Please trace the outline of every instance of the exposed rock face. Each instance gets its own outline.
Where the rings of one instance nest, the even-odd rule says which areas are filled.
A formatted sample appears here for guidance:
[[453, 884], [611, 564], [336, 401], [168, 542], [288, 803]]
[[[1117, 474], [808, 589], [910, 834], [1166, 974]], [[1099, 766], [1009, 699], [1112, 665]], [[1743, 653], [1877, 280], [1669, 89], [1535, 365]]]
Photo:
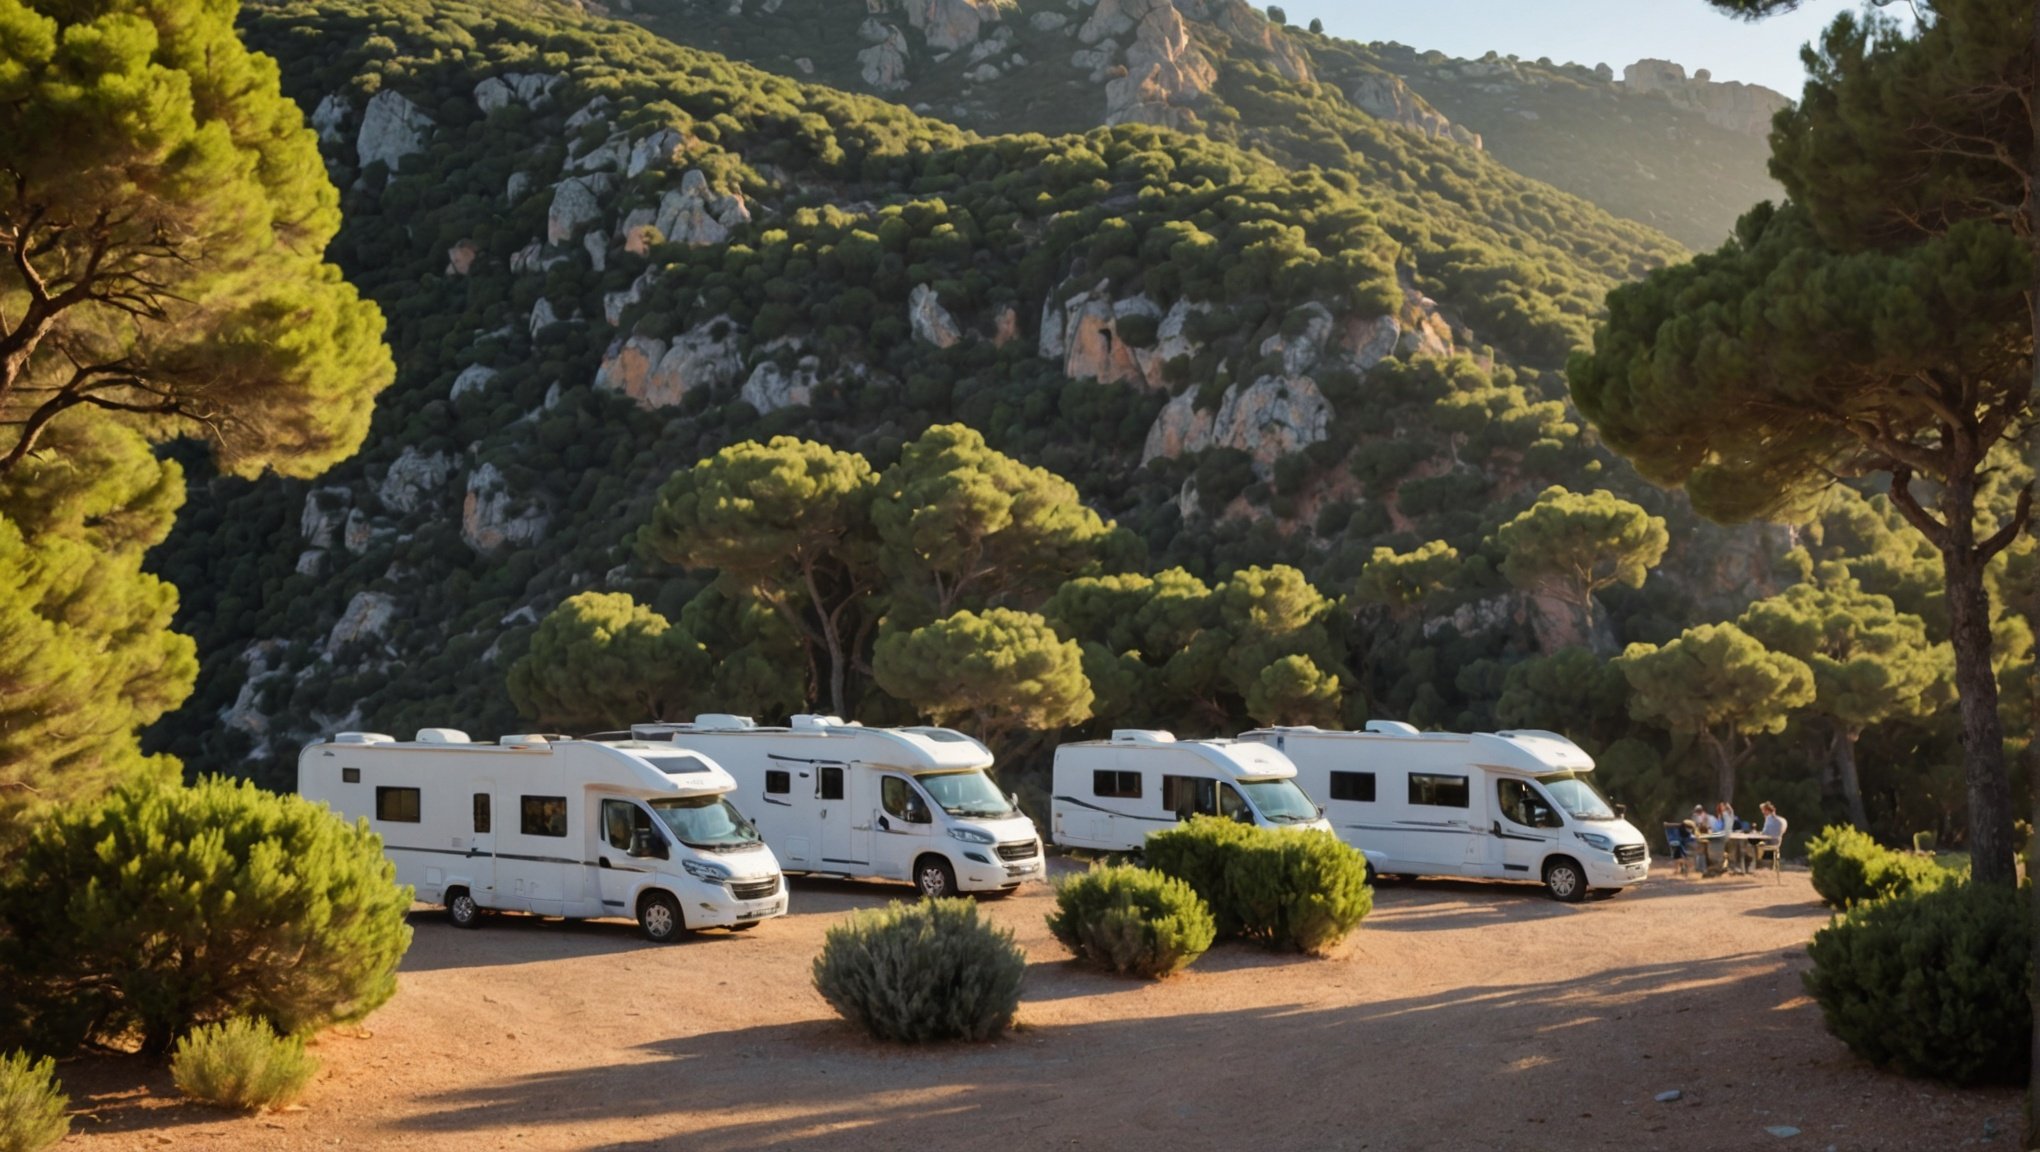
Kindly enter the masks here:
[[483, 553], [494, 552], [508, 544], [527, 545], [542, 538], [549, 520], [543, 509], [535, 506], [520, 506], [508, 489], [507, 481], [494, 465], [486, 463], [469, 473], [462, 517], [462, 537], [470, 546]]
[[1103, 383], [1129, 382], [1142, 386], [1153, 386], [1142, 362], [1144, 352], [1156, 366], [1159, 379], [1159, 361], [1154, 361], [1151, 350], [1134, 348], [1119, 332], [1118, 323], [1125, 318], [1135, 315], [1160, 319], [1160, 307], [1143, 295], [1115, 302], [1111, 297], [1109, 283], [1102, 281], [1091, 290], [1075, 295], [1065, 303], [1060, 318], [1045, 310], [1041, 346], [1042, 355], [1062, 358], [1065, 374], [1072, 378], [1091, 378]]
[[621, 133], [609, 137], [602, 143], [585, 154], [570, 157], [563, 166], [563, 170], [587, 172], [624, 170], [629, 162], [632, 146], [628, 138]]
[[469, 274], [479, 253], [478, 248], [472, 240], [463, 240], [448, 249], [448, 263], [445, 275], [453, 276], [465, 276]]
[[939, 52], [953, 51], [978, 40], [982, 24], [997, 19], [996, 7], [988, 3], [982, 11], [974, 0], [904, 0], [903, 9], [911, 26], [922, 31], [931, 50]]
[[359, 555], [367, 550], [377, 534], [373, 523], [364, 509], [358, 506], [350, 509], [343, 528], [341, 542], [344, 549], [351, 554]]
[[1428, 618], [1421, 624], [1425, 639], [1432, 638], [1449, 626], [1463, 635], [1472, 635], [1521, 624], [1523, 620], [1523, 599], [1518, 593], [1506, 593], [1459, 605], [1450, 615]]
[[1454, 124], [1410, 89], [1400, 77], [1383, 72], [1370, 72], [1349, 86], [1345, 95], [1354, 105], [1375, 118], [1435, 139], [1451, 139], [1475, 148], [1481, 147], [1481, 137]]
[[583, 249], [587, 253], [593, 271], [598, 273], [606, 271], [608, 244], [604, 235], [599, 229], [589, 231], [583, 235]]
[[454, 458], [444, 453], [423, 454], [414, 447], [408, 447], [390, 466], [377, 490], [378, 497], [384, 506], [394, 511], [407, 514], [418, 509], [431, 494], [445, 483], [454, 466]]
[[598, 219], [601, 215], [598, 194], [601, 185], [586, 178], [572, 177], [561, 181], [555, 188], [555, 194], [547, 216], [547, 243], [553, 245], [561, 244], [571, 239], [579, 228]]
[[791, 373], [783, 369], [776, 361], [768, 360], [757, 365], [741, 390], [740, 397], [762, 414], [789, 407], [810, 405], [819, 381], [820, 361], [816, 356], [802, 356]]
[[300, 535], [311, 548], [320, 549], [332, 547], [345, 517], [344, 513], [351, 501], [349, 489], [338, 487], [315, 488], [307, 493], [300, 515]]
[[1768, 134], [1774, 114], [1790, 102], [1786, 96], [1765, 87], [1737, 82], [1715, 83], [1704, 69], [1689, 80], [1684, 67], [1674, 62], [1645, 58], [1623, 68], [1623, 85], [1636, 93], [1661, 93], [1675, 106], [1701, 113], [1711, 124], [1728, 130], [1757, 135]]
[[1312, 74], [1308, 56], [1268, 20], [1263, 10], [1243, 0], [1179, 0], [1178, 6], [1188, 18], [1207, 22], [1233, 39], [1235, 47], [1288, 80], [1299, 83], [1311, 82]]
[[1111, 5], [1115, 28], [1119, 20], [1133, 19], [1133, 39], [1125, 51], [1126, 75], [1111, 79], [1106, 88], [1107, 105], [1106, 124], [1141, 122], [1181, 128], [1189, 125], [1190, 115], [1185, 107], [1207, 94], [1218, 76], [1215, 67], [1191, 39], [1183, 17], [1168, 0], [1102, 0], [1085, 30], [1090, 30]]
[[644, 408], [653, 409], [679, 404], [689, 389], [726, 385], [734, 381], [742, 370], [738, 330], [727, 317], [717, 317], [690, 330], [668, 344], [656, 338], [635, 335], [612, 343], [593, 381], [596, 388], [628, 394]]
[[1304, 305], [1298, 310], [1304, 317], [1303, 329], [1293, 335], [1276, 334], [1267, 338], [1260, 347], [1261, 356], [1281, 356], [1283, 363], [1283, 374], [1296, 377], [1316, 363], [1334, 327], [1333, 317], [1322, 304], [1312, 302]]
[[1196, 410], [1197, 389], [1192, 388], [1174, 397], [1158, 415], [1147, 436], [1141, 459], [1143, 465], [1157, 458], [1176, 458], [1190, 452], [1198, 451], [1210, 444], [1215, 413]]
[[327, 94], [317, 105], [308, 122], [317, 132], [322, 144], [338, 144], [345, 140], [344, 126], [353, 114], [353, 106], [349, 100], [337, 94]]
[[678, 130], [668, 127], [636, 142], [630, 149], [625, 176], [634, 177], [647, 170], [669, 168], [683, 154], [687, 140]]
[[1054, 32], [1062, 29], [1068, 24], [1068, 17], [1059, 13], [1048, 11], [1034, 13], [1029, 19], [1029, 23], [1035, 30], [1045, 32]]
[[396, 601], [388, 594], [372, 591], [363, 591], [355, 594], [329, 633], [323, 648], [323, 656], [329, 660], [346, 645], [382, 638], [396, 611]]
[[1252, 459], [1256, 476], [1265, 479], [1272, 474], [1275, 461], [1327, 437], [1333, 409], [1310, 377], [1268, 375], [1244, 389], [1236, 384], [1227, 388], [1216, 413], [1195, 410], [1196, 390], [1189, 390], [1169, 401], [1152, 425], [1143, 450], [1142, 463], [1158, 457], [1174, 457], [1219, 446], [1245, 451]]
[[685, 173], [679, 190], [670, 190], [663, 196], [653, 225], [666, 241], [694, 246], [707, 246], [727, 242], [732, 229], [750, 222], [749, 208], [741, 196], [716, 196], [710, 190], [705, 176], [697, 169]]
[[456, 377], [450, 389], [449, 399], [457, 399], [464, 395], [484, 390], [497, 374], [496, 369], [480, 364], [474, 364], [462, 370]]
[[512, 173], [505, 183], [505, 201], [513, 205], [519, 202], [536, 182], [530, 172], [518, 171]]
[[961, 331], [953, 316], [941, 305], [937, 291], [930, 285], [922, 284], [916, 286], [911, 293], [909, 305], [910, 319], [915, 338], [945, 349], [954, 346], [961, 338]]
[[993, 343], [997, 347], [1003, 347], [1019, 339], [1018, 312], [1010, 305], [1003, 305], [995, 315]]
[[652, 281], [652, 273], [649, 269], [632, 282], [628, 288], [622, 291], [604, 294], [604, 314], [606, 322], [613, 327], [618, 326], [625, 311], [642, 300], [642, 294]]
[[554, 89], [562, 82], [563, 77], [553, 74], [523, 73], [506, 73], [499, 76], [485, 79], [475, 86], [474, 95], [478, 106], [485, 115], [514, 103], [538, 110], [549, 102]]
[[564, 127], [569, 132], [576, 132], [583, 127], [604, 118], [611, 105], [610, 99], [605, 95], [598, 95], [567, 118]]
[[529, 334], [535, 336], [547, 327], [560, 321], [553, 306], [547, 298], [541, 297], [535, 302], [529, 318], [528, 325]]
[[910, 50], [905, 36], [897, 26], [885, 25], [886, 38], [856, 53], [862, 77], [866, 84], [879, 91], [899, 91], [908, 87], [907, 62]]
[[[243, 732], [254, 739], [254, 746], [247, 755], [250, 760], [266, 757], [269, 753], [270, 717], [259, 708], [260, 690], [279, 672], [273, 663], [287, 651], [288, 645], [281, 640], [264, 640], [248, 644], [240, 655], [246, 671], [234, 703], [217, 714], [222, 727]], [[314, 552], [306, 555], [324, 555]]]
[[396, 91], [386, 89], [378, 93], [368, 101], [356, 143], [358, 162], [363, 169], [376, 162], [382, 162], [392, 171], [399, 170], [402, 157], [421, 151], [434, 123], [422, 110]]
[[1163, 318], [1157, 329], [1156, 342], [1152, 348], [1136, 351], [1149, 387], [1159, 389], [1167, 387], [1163, 374], [1167, 364], [1178, 357], [1195, 355], [1198, 349], [1186, 330], [1190, 320], [1209, 311], [1209, 306], [1179, 299]]
[[1341, 326], [1338, 344], [1358, 369], [1363, 371], [1374, 366], [1394, 352], [1401, 336], [1401, 326], [1396, 316], [1384, 315], [1368, 319], [1350, 317]]

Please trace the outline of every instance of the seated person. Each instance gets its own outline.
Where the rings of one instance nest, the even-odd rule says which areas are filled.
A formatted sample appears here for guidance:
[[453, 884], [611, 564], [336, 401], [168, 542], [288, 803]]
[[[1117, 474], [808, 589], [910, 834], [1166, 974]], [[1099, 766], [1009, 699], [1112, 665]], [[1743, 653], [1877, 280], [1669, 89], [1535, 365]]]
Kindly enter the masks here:
[[1718, 804], [1715, 816], [1716, 831], [1732, 832], [1743, 830], [1730, 802], [1723, 801]]
[[1760, 805], [1760, 810], [1764, 816], [1761, 834], [1766, 841], [1773, 845], [1780, 844], [1788, 826], [1788, 822], [1782, 817], [1778, 815], [1774, 805], [1767, 800]]
[[1696, 804], [1690, 821], [1701, 835], [1711, 834], [1715, 829], [1712, 818], [1703, 805]]

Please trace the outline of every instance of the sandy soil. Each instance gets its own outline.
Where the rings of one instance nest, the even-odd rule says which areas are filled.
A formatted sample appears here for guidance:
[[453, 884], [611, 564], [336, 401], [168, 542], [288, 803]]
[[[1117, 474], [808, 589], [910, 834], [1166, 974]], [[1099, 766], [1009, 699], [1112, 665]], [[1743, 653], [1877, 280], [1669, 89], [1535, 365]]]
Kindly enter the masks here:
[[991, 1045], [898, 1049], [870, 1044], [836, 1018], [810, 986], [807, 969], [826, 928], [847, 910], [906, 894], [905, 888], [796, 880], [793, 914], [746, 934], [704, 933], [667, 947], [645, 944], [625, 922], [567, 924], [507, 916], [462, 933], [421, 907], [397, 997], [361, 1027], [329, 1034], [315, 1044], [324, 1069], [300, 1106], [247, 1119], [179, 1102], [165, 1072], [123, 1060], [73, 1061], [61, 1071], [79, 1114], [67, 1150], [413, 1148], [712, 1152], [739, 1149], [1624, 1149], [1937, 1149], [2012, 1146], [2020, 1103], [2012, 1090], [1960, 1091], [1868, 1070], [1825, 1033], [1800, 984], [1804, 941], [1826, 920], [1802, 872], [1775, 886], [1769, 880], [1657, 878], [1620, 897], [1568, 908], [1526, 887], [1433, 881], [1383, 888], [1373, 914], [1332, 959], [1312, 960], [1222, 944], [1179, 977], [1157, 984], [1121, 980], [1073, 966], [1042, 924], [1052, 901], [1045, 886], [984, 907], [1015, 930], [1031, 959], [1018, 1031]]

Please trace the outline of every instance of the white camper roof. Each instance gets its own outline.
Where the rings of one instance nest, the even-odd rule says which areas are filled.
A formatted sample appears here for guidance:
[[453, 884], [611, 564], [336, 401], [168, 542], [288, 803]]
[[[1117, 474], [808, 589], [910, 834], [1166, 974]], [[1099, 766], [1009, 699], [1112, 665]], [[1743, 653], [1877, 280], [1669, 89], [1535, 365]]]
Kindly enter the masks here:
[[953, 729], [925, 726], [898, 728], [872, 727], [830, 716], [803, 714], [792, 716], [787, 726], [761, 726], [749, 718], [725, 714], [702, 714], [692, 722], [639, 724], [632, 727], [632, 735], [644, 741], [684, 741], [691, 736], [788, 741], [824, 740], [834, 745], [820, 755], [916, 772], [982, 769], [994, 763], [991, 751], [979, 741]]
[[1278, 750], [1264, 743], [1227, 738], [1197, 739], [1178, 739], [1170, 732], [1158, 730], [1120, 729], [1113, 732], [1110, 740], [1077, 742], [1063, 745], [1059, 749], [1088, 749], [1142, 750], [1196, 758], [1226, 779], [1288, 778], [1298, 774], [1295, 765]]
[[1370, 721], [1366, 732], [1322, 730], [1313, 726], [1280, 726], [1258, 729], [1242, 734], [1242, 739], [1263, 741], [1281, 749], [1298, 740], [1350, 741], [1363, 744], [1373, 741], [1385, 749], [1420, 742], [1425, 746], [1462, 745], [1465, 760], [1482, 766], [1532, 775], [1563, 771], [1590, 772], [1595, 763], [1585, 751], [1564, 735], [1547, 730], [1517, 729], [1488, 733], [1421, 732], [1407, 724], [1393, 721]]
[[402, 742], [380, 733], [342, 732], [327, 741], [313, 743], [304, 749], [304, 757], [323, 748], [347, 747], [372, 751], [454, 757], [496, 756], [510, 758], [504, 766], [509, 773], [523, 771], [566, 773], [586, 784], [609, 784], [654, 793], [685, 797], [720, 794], [735, 790], [735, 780], [710, 757], [663, 742], [632, 741], [610, 742], [580, 740], [558, 735], [528, 734], [505, 735], [494, 743], [475, 741], [454, 729], [421, 729], [416, 740]]

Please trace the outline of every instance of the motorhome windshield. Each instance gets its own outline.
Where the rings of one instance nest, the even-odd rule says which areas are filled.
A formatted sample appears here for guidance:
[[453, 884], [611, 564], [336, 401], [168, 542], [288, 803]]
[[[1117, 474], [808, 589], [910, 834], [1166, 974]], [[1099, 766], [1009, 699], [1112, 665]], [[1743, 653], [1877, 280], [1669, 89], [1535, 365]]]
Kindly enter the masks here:
[[1319, 813], [1315, 804], [1288, 778], [1239, 781], [1241, 789], [1266, 819], [1277, 824], [1306, 823], [1318, 819]]
[[653, 799], [648, 802], [651, 809], [683, 845], [710, 851], [730, 851], [750, 847], [760, 842], [757, 830], [720, 795], [698, 797]]
[[1587, 780], [1569, 772], [1537, 776], [1538, 781], [1553, 800], [1575, 819], [1597, 821], [1615, 820], [1616, 815], [1605, 800]]
[[1003, 818], [1013, 814], [1014, 810], [989, 777], [981, 770], [973, 770], [918, 774], [915, 778], [932, 800], [952, 816], [983, 818]]

